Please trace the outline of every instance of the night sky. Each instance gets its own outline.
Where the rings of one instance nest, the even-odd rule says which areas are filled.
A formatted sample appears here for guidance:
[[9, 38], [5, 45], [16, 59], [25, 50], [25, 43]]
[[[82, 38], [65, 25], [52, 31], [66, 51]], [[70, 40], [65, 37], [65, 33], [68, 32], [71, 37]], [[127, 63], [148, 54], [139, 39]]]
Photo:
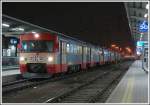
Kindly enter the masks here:
[[91, 3], [86, 2], [82, 3], [74, 3], [76, 2], [69, 3], [63, 2], [65, 3], [57, 2], [58, 3], [51, 2], [43, 3], [45, 2], [36, 3], [38, 2], [30, 3], [32, 2], [26, 3], [19, 3], [13, 2], [15, 3], [8, 2], [10, 3], [3, 3], [2, 8], [2, 13], [22, 20], [41, 26], [52, 30], [66, 34], [66, 35], [75, 37], [81, 40], [90, 42], [94, 44], [98, 44], [102, 46], [108, 47], [112, 44], [116, 44], [122, 47], [130, 46], [134, 47], [134, 43], [131, 37], [131, 33], [130, 33], [127, 19], [125, 9], [123, 3], [116, 2], [110, 3], [111, 2], [103, 3], [105, 2]]

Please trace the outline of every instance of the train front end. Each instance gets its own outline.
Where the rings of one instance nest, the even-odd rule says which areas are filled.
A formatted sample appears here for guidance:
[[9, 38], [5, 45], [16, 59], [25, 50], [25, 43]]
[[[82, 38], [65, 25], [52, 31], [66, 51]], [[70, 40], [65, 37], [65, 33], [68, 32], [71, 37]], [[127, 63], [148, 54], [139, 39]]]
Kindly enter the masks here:
[[34, 33], [30, 33], [28, 34], [20, 35], [20, 42], [19, 46], [20, 48], [20, 71], [23, 77], [26, 78], [48, 78], [52, 76], [56, 71], [55, 70], [56, 58], [55, 60], [56, 53], [58, 49], [58, 40], [56, 35], [52, 35], [49, 33], [38, 33], [32, 34]]

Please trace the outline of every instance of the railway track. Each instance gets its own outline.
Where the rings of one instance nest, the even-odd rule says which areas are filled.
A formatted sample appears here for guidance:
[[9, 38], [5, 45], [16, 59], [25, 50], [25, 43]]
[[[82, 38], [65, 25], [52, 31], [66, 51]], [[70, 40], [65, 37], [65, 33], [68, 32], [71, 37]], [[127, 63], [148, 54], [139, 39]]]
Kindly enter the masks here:
[[23, 89], [32, 87], [46, 83], [55, 81], [63, 79], [66, 79], [70, 77], [76, 76], [83, 73], [82, 71], [78, 71], [80, 72], [64, 75], [59, 76], [61, 75], [59, 75], [54, 77], [54, 78], [45, 79], [39, 80], [41, 79], [36, 80], [38, 79], [22, 79], [15, 81], [3, 84], [2, 87], [2, 93], [4, 94], [8, 94], [9, 93], [18, 91]]
[[[23, 89], [27, 88], [31, 88], [35, 86], [45, 84], [46, 83], [55, 81], [67, 78], [67, 76], [60, 76], [56, 77], [47, 79], [40, 79], [42, 80], [38, 79], [25, 79], [12, 82], [5, 84], [1, 87], [3, 87], [2, 90], [3, 95], [6, 94], [8, 94], [12, 92], [16, 92]], [[68, 77], [70, 76], [72, 75], [68, 75]]]
[[20, 80], [10, 83], [9, 83], [4, 86], [3, 85], [2, 92], [4, 94], [9, 94], [7, 93], [15, 92], [19, 90], [27, 88], [32, 87], [41, 83], [42, 82], [44, 81], [37, 82], [39, 81], [32, 81], [29, 79], [25, 79], [27, 80]]
[[30, 80], [32, 79], [20, 79], [18, 80], [5, 83], [2, 84], [2, 87], [6, 87], [9, 86], [23, 82], [25, 82]]
[[[101, 81], [101, 82], [97, 84], [102, 84], [101, 85], [105, 84], [104, 88], [106, 87], [107, 83], [104, 83], [104, 79], [106, 82], [109, 81], [108, 78], [111, 74], [110, 70], [113, 70], [113, 72], [117, 73], [118, 69], [120, 69], [124, 67], [122, 66], [126, 67], [130, 64], [132, 63], [130, 62], [122, 62], [124, 63], [119, 63], [121, 64], [107, 66], [103, 68], [104, 67], [93, 68], [93, 70], [91, 70], [91, 69], [85, 72], [79, 72], [63, 76], [62, 78], [60, 75], [58, 80], [58, 76], [56, 80], [52, 79], [48, 80], [45, 80], [45, 82], [39, 81], [28, 81], [31, 82], [36, 82], [38, 83], [30, 86], [24, 86], [27, 87], [33, 87], [35, 86], [38, 88], [33, 88], [25, 89], [21, 90], [23, 91], [17, 92], [18, 90], [17, 88], [13, 90], [11, 88], [11, 91], [6, 93], [8, 93], [12, 92], [12, 94], [7, 94], [3, 93], [3, 102], [12, 102], [10, 103], [19, 102], [29, 102], [27, 103], [36, 102], [40, 103], [45, 102], [49, 103], [58, 102], [70, 102], [64, 100], [71, 95], [68, 94], [78, 94], [78, 90], [81, 90], [86, 89], [86, 87], [91, 85], [91, 87], [93, 87], [92, 84], [96, 84], [94, 81]], [[93, 99], [87, 98], [90, 94], [87, 89], [86, 92], [88, 95], [87, 97], [85, 97], [93, 102]], [[13, 99], [10, 98], [14, 95]], [[111, 80], [115, 79], [113, 78], [109, 79]], [[51, 91], [47, 91], [48, 88]], [[87, 102], [90, 102], [90, 101], [84, 100]], [[39, 84], [43, 84], [44, 85], [39, 85]], [[23, 98], [20, 99], [20, 96], [21, 97]], [[10, 88], [13, 86], [8, 87]], [[54, 82], [49, 82], [52, 81]], [[37, 82], [42, 82], [40, 83]], [[37, 85], [38, 85], [40, 86], [36, 86]], [[22, 87], [19, 89], [20, 90]], [[105, 79], [106, 77], [106, 81]], [[78, 102], [77, 100], [76, 102]], [[99, 77], [100, 76], [102, 77]], [[56, 81], [57, 80], [59, 81]], [[42, 92], [39, 92], [40, 91]], [[82, 100], [82, 97], [81, 98]], [[18, 99], [19, 98], [19, 101]], [[33, 100], [30, 100], [31, 99]]]
[[[113, 82], [115, 82], [123, 73], [122, 71], [118, 70], [116, 71], [113, 70], [105, 72], [104, 73], [100, 75], [89, 81], [88, 82], [76, 87], [73, 89], [57, 96], [49, 99], [44, 102], [45, 103], [87, 103], [96, 102], [97, 98], [105, 92]], [[127, 69], [129, 68], [125, 68], [123, 69]]]

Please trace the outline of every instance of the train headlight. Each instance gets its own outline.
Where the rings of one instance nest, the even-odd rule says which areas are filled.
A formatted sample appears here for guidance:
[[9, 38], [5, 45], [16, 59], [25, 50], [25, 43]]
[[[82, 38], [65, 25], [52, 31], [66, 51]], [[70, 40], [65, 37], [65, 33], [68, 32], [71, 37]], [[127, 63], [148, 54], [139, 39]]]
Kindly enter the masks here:
[[34, 36], [36, 37], [34, 38], [39, 38], [39, 34], [36, 33]]
[[51, 62], [53, 61], [53, 57], [51, 55], [49, 58], [48, 56], [48, 61]]
[[24, 61], [25, 59], [22, 55], [20, 58], [20, 61]]

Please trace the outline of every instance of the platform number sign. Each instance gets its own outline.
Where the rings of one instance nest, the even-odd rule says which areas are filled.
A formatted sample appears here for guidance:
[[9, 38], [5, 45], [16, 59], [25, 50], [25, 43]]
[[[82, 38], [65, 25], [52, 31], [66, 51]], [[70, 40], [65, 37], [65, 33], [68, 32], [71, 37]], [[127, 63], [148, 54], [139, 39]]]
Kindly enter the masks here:
[[146, 21], [141, 21], [139, 25], [139, 31], [142, 32], [147, 32], [148, 30], [148, 22]]

